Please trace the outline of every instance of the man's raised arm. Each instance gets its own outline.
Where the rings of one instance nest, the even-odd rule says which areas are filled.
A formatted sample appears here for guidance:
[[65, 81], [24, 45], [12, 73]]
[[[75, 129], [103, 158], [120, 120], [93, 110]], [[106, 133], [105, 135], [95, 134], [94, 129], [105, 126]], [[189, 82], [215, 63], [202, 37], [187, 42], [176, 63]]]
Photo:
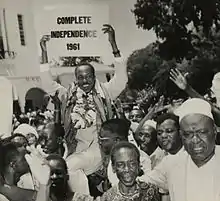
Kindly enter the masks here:
[[43, 88], [48, 94], [53, 95], [54, 95], [57, 90], [59, 91], [59, 96], [60, 100], [64, 99], [62, 98], [66, 92], [66, 90], [63, 86], [59, 84], [55, 81], [53, 79], [52, 72], [51, 74], [50, 68], [48, 62], [47, 48], [46, 45], [49, 40], [50, 40], [50, 36], [46, 35], [44, 35], [40, 41], [40, 45], [42, 53], [42, 62], [40, 66], [40, 71], [41, 83]]
[[[206, 99], [191, 87], [188, 83], [185, 77], [181, 73], [178, 69], [172, 69], [170, 73], [170, 78], [178, 87], [184, 91], [192, 98], [198, 98], [203, 99], [207, 101]], [[214, 116], [215, 124], [218, 126], [220, 126], [220, 109], [217, 108], [214, 104], [209, 101], [208, 101], [210, 104], [212, 108], [213, 118]]]
[[115, 37], [115, 32], [111, 25], [106, 24], [103, 29], [104, 33], [108, 33], [109, 41], [112, 47], [113, 52], [115, 59], [115, 72], [114, 76], [109, 82], [105, 83], [105, 86], [109, 92], [109, 93], [111, 96], [112, 100], [115, 100], [125, 88], [127, 81], [128, 81], [127, 70], [125, 62], [121, 55], [121, 54], [117, 46], [116, 40]]

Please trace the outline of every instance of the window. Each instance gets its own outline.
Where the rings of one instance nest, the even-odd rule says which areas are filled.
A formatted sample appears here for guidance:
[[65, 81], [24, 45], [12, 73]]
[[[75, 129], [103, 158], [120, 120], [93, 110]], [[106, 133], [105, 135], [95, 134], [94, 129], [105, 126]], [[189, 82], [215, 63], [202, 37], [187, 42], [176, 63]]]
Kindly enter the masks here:
[[21, 45], [24, 46], [26, 45], [25, 38], [24, 28], [23, 23], [23, 15], [18, 14], [17, 16], [19, 29], [20, 39]]

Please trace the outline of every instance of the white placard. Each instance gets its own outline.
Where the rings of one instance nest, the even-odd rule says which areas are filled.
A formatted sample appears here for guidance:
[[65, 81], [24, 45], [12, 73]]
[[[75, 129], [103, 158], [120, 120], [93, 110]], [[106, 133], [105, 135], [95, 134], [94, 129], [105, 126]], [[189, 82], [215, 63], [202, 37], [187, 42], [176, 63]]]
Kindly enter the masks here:
[[41, 22], [44, 24], [44, 34], [52, 36], [47, 46], [49, 59], [55, 58], [59, 58], [61, 56], [98, 56], [102, 55], [103, 49], [105, 49], [108, 42], [101, 29], [104, 24], [108, 23], [109, 17], [109, 10], [107, 5], [103, 4], [72, 4], [70, 5], [66, 5], [49, 8], [44, 9], [44, 21]]

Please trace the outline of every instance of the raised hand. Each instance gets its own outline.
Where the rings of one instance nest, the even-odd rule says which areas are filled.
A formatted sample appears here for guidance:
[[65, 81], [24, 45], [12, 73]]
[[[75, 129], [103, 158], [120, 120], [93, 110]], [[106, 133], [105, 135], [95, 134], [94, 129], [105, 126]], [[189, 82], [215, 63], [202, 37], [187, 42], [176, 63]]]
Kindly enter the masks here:
[[25, 157], [28, 163], [32, 173], [35, 178], [36, 178], [40, 185], [45, 185], [45, 186], [49, 185], [50, 177], [50, 168], [47, 163], [46, 159], [45, 159], [41, 156], [36, 148], [32, 147], [27, 147], [27, 149], [30, 153], [31, 154], [26, 154]]
[[43, 36], [40, 41], [40, 44], [42, 51], [47, 51], [46, 47], [46, 43], [50, 40], [50, 35], [43, 35]]
[[58, 96], [59, 94], [59, 90], [56, 91], [54, 96], [50, 95], [51, 100], [52, 98], [52, 103], [57, 107], [55, 108], [59, 108], [61, 104], [61, 102]]
[[164, 105], [164, 100], [165, 100], [164, 96], [160, 96], [158, 103], [156, 103], [154, 109], [154, 113], [156, 113], [164, 110], [164, 106], [163, 103]]
[[111, 44], [112, 44], [116, 43], [115, 36], [115, 32], [114, 28], [110, 25], [108, 24], [104, 24], [102, 30], [104, 33], [104, 34], [107, 33], [108, 35], [108, 39], [110, 43]]
[[170, 78], [180, 89], [185, 90], [186, 90], [186, 89], [188, 85], [186, 78], [186, 75], [188, 74], [182, 75], [181, 72], [177, 69], [171, 69], [170, 76]]

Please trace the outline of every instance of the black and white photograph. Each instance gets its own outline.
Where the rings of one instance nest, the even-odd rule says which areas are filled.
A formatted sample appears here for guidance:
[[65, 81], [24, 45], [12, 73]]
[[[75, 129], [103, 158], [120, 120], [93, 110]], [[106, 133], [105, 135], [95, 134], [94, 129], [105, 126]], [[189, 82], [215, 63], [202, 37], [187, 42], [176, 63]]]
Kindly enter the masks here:
[[8, 0], [0, 0], [0, 201], [220, 201], [220, 0]]

